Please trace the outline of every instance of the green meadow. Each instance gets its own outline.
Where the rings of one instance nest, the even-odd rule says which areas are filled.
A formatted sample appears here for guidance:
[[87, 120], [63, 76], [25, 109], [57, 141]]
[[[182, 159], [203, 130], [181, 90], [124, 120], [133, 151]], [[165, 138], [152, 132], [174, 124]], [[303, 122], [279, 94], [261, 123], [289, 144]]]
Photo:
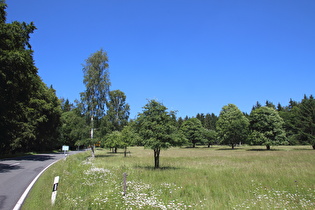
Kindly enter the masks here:
[[[153, 151], [142, 147], [131, 147], [128, 156], [124, 157], [122, 150], [112, 154], [109, 150], [97, 149], [95, 158], [91, 160], [89, 151], [74, 155], [60, 161], [48, 169], [40, 178], [34, 186], [24, 204], [22, 209], [171, 209], [315, 209], [315, 151], [309, 146], [277, 146], [266, 152], [265, 147], [257, 147], [243, 146], [232, 150], [228, 147], [220, 146], [215, 146], [211, 148], [200, 147], [194, 148], [173, 148], [161, 151], [160, 163], [161, 169], [154, 169]], [[60, 176], [57, 197], [54, 207], [51, 204], [51, 195], [54, 176]], [[127, 173], [126, 184], [126, 193], [124, 193], [123, 173]]]

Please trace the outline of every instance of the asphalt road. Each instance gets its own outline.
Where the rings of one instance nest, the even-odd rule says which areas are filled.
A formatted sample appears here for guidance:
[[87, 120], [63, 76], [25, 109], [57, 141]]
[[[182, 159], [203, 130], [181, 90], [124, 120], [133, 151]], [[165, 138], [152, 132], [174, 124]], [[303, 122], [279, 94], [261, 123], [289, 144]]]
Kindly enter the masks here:
[[[62, 153], [59, 154], [44, 154], [27, 156], [0, 160], [0, 210], [12, 210], [26, 189], [36, 176], [44, 169], [49, 165], [54, 162], [65, 157]], [[70, 152], [70, 155], [76, 153], [78, 152]]]

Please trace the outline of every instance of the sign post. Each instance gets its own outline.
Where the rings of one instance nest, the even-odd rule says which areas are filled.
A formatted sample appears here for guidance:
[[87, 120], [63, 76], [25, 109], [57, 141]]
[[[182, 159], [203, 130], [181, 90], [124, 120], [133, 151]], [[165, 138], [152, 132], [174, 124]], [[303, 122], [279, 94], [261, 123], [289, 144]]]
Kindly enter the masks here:
[[69, 151], [69, 146], [63, 145], [62, 148], [63, 152], [64, 150], [64, 155], [67, 156], [67, 152]]
[[59, 176], [58, 176], [54, 178], [53, 190], [52, 191], [51, 202], [53, 206], [54, 204], [56, 199], [57, 191], [59, 180]]

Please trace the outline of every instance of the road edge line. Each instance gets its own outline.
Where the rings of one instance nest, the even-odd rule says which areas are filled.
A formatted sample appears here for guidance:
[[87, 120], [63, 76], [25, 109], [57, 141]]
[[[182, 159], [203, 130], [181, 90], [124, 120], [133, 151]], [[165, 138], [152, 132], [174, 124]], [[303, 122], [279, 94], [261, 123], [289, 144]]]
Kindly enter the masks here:
[[52, 163], [42, 170], [33, 180], [26, 189], [18, 201], [13, 209], [14, 210], [19, 210], [21, 207], [23, 203], [29, 192], [37, 180], [45, 170], [46, 170], [52, 165], [61, 160], [63, 159], [58, 159], [60, 160], [57, 160]]

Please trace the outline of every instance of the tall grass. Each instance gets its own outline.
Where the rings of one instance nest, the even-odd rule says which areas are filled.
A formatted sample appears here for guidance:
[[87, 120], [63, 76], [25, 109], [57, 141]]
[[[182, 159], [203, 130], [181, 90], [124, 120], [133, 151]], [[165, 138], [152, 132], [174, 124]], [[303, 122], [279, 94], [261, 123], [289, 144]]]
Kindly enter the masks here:
[[[297, 147], [277, 147], [273, 150], [267, 151], [262, 147], [244, 147], [231, 150], [227, 147], [199, 148], [174, 148], [161, 152], [161, 169], [153, 170], [153, 152], [139, 147], [130, 148], [131, 155], [125, 158], [122, 153], [114, 154], [106, 150], [97, 150], [95, 159], [89, 159], [90, 152], [68, 157], [66, 161], [61, 161], [47, 170], [35, 185], [22, 209], [151, 209], [155, 208], [166, 209], [243, 209], [247, 208], [254, 209], [271, 209], [275, 208], [286, 209], [315, 209], [315, 152], [309, 147], [299, 146]], [[61, 176], [55, 206], [51, 207], [50, 198], [54, 176]], [[123, 173], [127, 173], [127, 192], [124, 197], [122, 184]]]

